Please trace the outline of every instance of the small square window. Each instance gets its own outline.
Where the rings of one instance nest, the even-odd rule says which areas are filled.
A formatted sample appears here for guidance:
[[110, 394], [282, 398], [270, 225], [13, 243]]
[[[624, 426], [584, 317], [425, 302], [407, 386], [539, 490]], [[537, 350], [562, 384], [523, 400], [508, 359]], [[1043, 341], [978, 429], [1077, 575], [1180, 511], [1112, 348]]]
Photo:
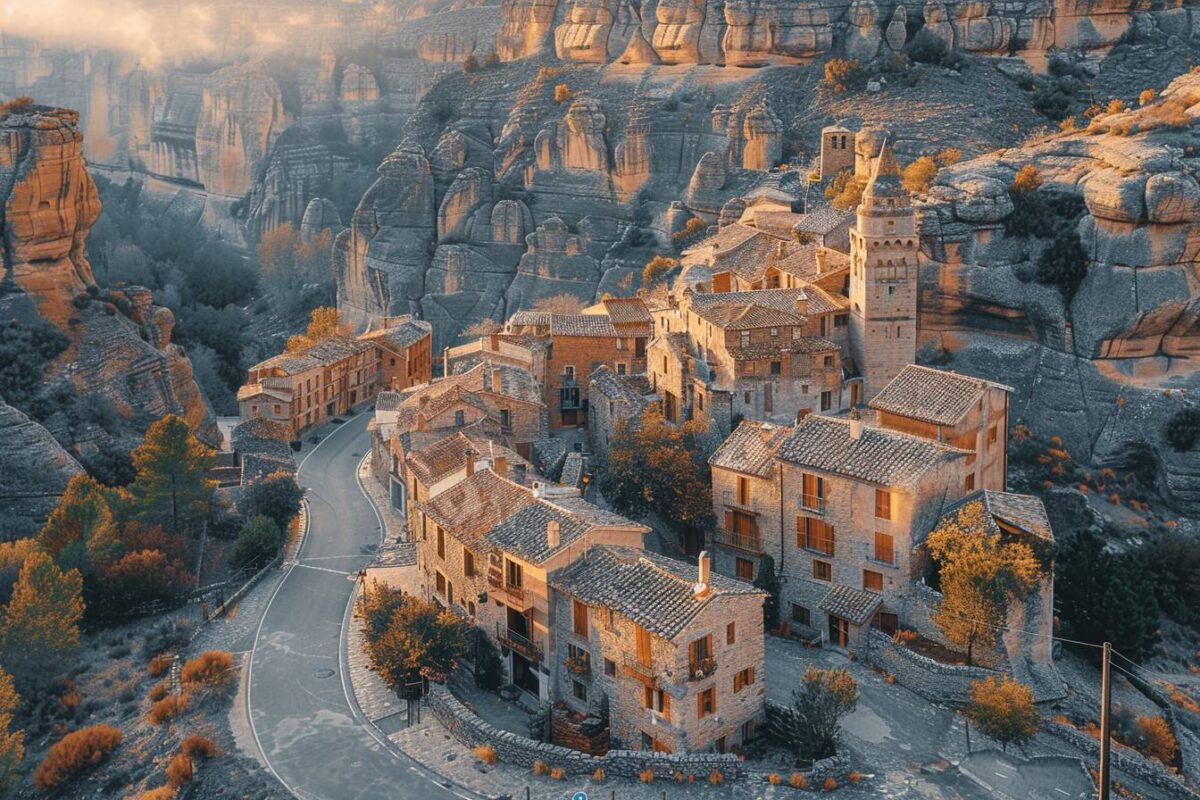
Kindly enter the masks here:
[[813, 559], [813, 575], [814, 579], [828, 582], [832, 580], [832, 565], [828, 562]]
[[573, 696], [578, 700], [582, 702], [587, 702], [588, 697], [587, 688], [584, 684], [578, 681], [572, 681], [572, 686]]
[[610, 659], [604, 658], [604, 674], [609, 677], [615, 676], [616, 672], [616, 663]]

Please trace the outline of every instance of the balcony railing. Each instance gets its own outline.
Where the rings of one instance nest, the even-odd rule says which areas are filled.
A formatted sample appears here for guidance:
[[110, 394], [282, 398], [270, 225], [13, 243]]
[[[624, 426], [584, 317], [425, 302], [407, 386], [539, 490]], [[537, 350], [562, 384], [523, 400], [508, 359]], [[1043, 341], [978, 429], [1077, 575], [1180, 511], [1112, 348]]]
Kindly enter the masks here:
[[624, 659], [624, 665], [627, 669], [649, 678], [656, 678], [656, 672], [652, 664], [646, 664], [641, 662], [635, 654], [625, 654]]
[[564, 659], [564, 667], [573, 675], [577, 677], [586, 678], [590, 677], [591, 671], [591, 662], [590, 657], [586, 658], [574, 657], [569, 656]]
[[754, 554], [762, 554], [763, 550], [760, 537], [757, 532], [748, 534], [730, 531], [719, 528], [714, 531], [714, 540], [718, 544], [742, 550]]
[[501, 645], [514, 651], [533, 662], [540, 662], [543, 657], [543, 651], [541, 645], [510, 629], [502, 623], [497, 622], [496, 627], [496, 638]]
[[712, 675], [716, 671], [717, 665], [714, 657], [707, 657], [689, 661], [688, 670], [688, 680], [693, 681], [702, 680]]
[[740, 502], [736, 494], [733, 490], [724, 490], [722, 493], [723, 504], [727, 507], [734, 509], [743, 510], [757, 515], [756, 509], [747, 502]]
[[578, 386], [578, 381], [575, 374], [564, 373], [560, 375], [559, 382], [561, 388], [573, 388]]

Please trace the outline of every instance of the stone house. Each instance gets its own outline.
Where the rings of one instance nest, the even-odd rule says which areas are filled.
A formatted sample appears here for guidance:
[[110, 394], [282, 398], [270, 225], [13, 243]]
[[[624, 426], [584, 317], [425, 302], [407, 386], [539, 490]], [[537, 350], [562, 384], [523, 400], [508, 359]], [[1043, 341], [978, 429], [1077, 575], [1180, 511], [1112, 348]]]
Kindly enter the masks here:
[[555, 695], [579, 712], [595, 711], [607, 700], [611, 737], [620, 747], [661, 752], [727, 751], [750, 740], [765, 711], [762, 604], [766, 595], [748, 584], [710, 573], [707, 554], [701, 554], [698, 567], [644, 550], [622, 547], [595, 547], [569, 565], [549, 574], [554, 596], [552, 620], [557, 648], [551, 667]]
[[645, 410], [659, 400], [645, 375], [618, 375], [608, 365], [602, 365], [592, 373], [589, 382], [589, 411], [587, 426], [594, 460], [601, 464], [607, 463], [610, 449], [618, 428], [622, 425], [636, 424]]
[[374, 346], [364, 341], [341, 337], [321, 340], [305, 351], [293, 353], [286, 352], [260, 362], [249, 369], [246, 383], [239, 388], [237, 395], [240, 419], [264, 418], [286, 423], [296, 439], [307, 429], [374, 399], [378, 387], [379, 363]]
[[464, 371], [484, 361], [522, 368], [541, 384], [544, 380], [545, 368], [545, 348], [548, 341], [533, 336], [509, 335], [497, 332], [445, 350], [443, 354], [443, 376]]
[[379, 390], [402, 391], [417, 385], [428, 383], [432, 376], [432, 326], [428, 322], [406, 316], [385, 318], [382, 328], [362, 334], [359, 339], [376, 346], [376, 357], [379, 362]]
[[980, 489], [1004, 491], [1006, 487], [1007, 463], [1007, 436], [1011, 387], [961, 374], [910, 364], [868, 403], [880, 426], [952, 445], [968, 451], [967, 464], [974, 467], [965, 477], [965, 492]]

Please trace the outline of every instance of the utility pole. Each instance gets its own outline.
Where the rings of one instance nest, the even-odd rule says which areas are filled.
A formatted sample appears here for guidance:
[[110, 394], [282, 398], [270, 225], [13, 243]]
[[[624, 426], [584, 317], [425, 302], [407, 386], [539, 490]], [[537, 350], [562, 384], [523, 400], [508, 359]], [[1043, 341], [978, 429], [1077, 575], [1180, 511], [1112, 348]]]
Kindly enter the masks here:
[[1110, 783], [1111, 687], [1110, 677], [1111, 645], [1108, 641], [1103, 643], [1102, 666], [1100, 736], [1099, 787], [1099, 800], [1109, 800]]

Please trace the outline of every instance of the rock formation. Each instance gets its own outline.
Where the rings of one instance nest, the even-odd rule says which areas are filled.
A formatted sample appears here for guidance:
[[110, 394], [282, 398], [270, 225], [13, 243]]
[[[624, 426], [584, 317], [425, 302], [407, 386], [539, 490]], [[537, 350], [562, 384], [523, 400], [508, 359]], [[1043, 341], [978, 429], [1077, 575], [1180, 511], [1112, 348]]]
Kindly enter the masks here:
[[256, 173], [285, 127], [281, 89], [262, 67], [247, 65], [225, 68], [214, 73], [205, 81], [201, 94], [201, 105], [196, 125], [195, 140], [198, 178], [210, 193], [238, 198], [250, 192]]
[[55, 494], [63, 491], [71, 477], [83, 471], [80, 465], [54, 438], [46, 429], [0, 399], [0, 495], [4, 496], [4, 512], [0, 517], [0, 542], [34, 535], [59, 501]]

